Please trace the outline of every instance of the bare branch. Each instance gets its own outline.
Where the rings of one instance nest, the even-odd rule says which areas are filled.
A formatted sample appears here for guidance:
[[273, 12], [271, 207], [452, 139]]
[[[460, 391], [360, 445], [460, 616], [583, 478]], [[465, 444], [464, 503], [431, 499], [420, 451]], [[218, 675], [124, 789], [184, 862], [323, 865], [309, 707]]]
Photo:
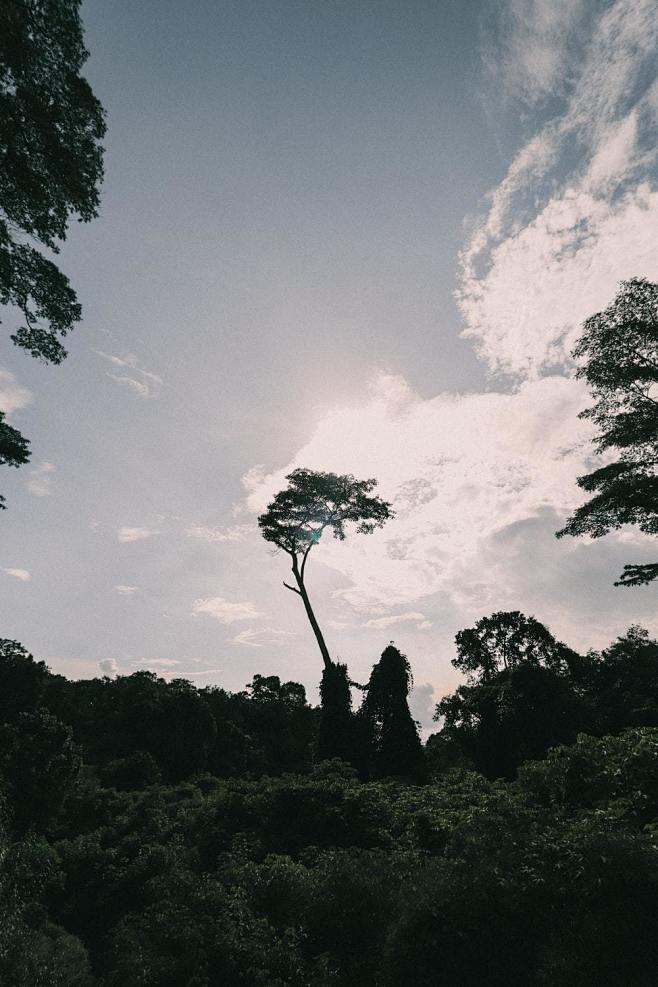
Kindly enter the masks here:
[[284, 581], [283, 580], [283, 585], [288, 589], [296, 594], [301, 596], [301, 594], [300, 590], [288, 584]]

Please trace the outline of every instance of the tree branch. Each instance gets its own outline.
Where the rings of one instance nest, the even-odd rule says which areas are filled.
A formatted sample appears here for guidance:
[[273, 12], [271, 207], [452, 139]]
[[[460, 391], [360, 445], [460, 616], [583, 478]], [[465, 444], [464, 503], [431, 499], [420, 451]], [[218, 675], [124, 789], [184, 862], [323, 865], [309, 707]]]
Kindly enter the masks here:
[[283, 582], [284, 587], [297, 594], [297, 595], [301, 595], [301, 594], [300, 590], [288, 584], [284, 581]]

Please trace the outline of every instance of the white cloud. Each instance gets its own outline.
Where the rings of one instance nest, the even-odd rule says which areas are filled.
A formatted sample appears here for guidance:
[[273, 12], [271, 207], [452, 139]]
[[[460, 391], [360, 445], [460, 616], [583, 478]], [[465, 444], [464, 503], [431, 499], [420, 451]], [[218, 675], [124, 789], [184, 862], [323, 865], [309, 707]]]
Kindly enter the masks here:
[[31, 580], [31, 573], [27, 570], [19, 568], [3, 568], [3, 572], [9, 576], [25, 582]]
[[141, 668], [165, 668], [163, 669], [174, 668], [182, 663], [176, 659], [162, 658], [155, 659], [147, 658], [139, 658], [141, 659], [136, 659], [131, 662], [132, 666], [137, 666]]
[[98, 662], [98, 665], [103, 675], [111, 677], [116, 676], [118, 672], [118, 666], [116, 660], [112, 658], [103, 659]]
[[151, 392], [148, 384], [142, 381], [139, 381], [127, 375], [118, 375], [108, 372], [107, 371], [107, 376], [114, 380], [120, 385], [129, 388], [143, 398], [148, 398]]
[[119, 584], [114, 586], [115, 592], [120, 595], [125, 596], [133, 595], [138, 590], [138, 586], [134, 586]]
[[232, 643], [258, 648], [265, 646], [281, 646], [285, 644], [287, 639], [296, 636], [289, 631], [277, 629], [255, 629], [249, 628], [240, 632], [232, 639]]
[[250, 526], [243, 525], [239, 525], [228, 527], [214, 527], [195, 525], [185, 529], [185, 534], [198, 540], [210, 543], [241, 542], [250, 530]]
[[517, 96], [531, 104], [562, 91], [568, 81], [569, 42], [587, 12], [586, 0], [510, 0], [505, 4], [496, 4], [497, 23], [489, 25], [490, 33], [485, 42], [483, 56], [496, 89], [508, 97]]
[[416, 611], [410, 611], [400, 614], [376, 618], [368, 620], [363, 626], [369, 628], [385, 629], [396, 625], [410, 622], [414, 622], [419, 629], [427, 629], [431, 627], [431, 623], [423, 613]]
[[[583, 383], [557, 376], [522, 384], [516, 392], [454, 395], [445, 394], [423, 401], [400, 380], [382, 376], [375, 382], [370, 400], [361, 407], [338, 409], [327, 414], [311, 439], [289, 464], [253, 485], [246, 503], [257, 513], [285, 483], [284, 476], [297, 465], [379, 479], [379, 493], [393, 504], [397, 517], [370, 536], [351, 535], [343, 544], [325, 538], [316, 549], [316, 558], [341, 573], [349, 584], [338, 596], [361, 610], [390, 609], [439, 592], [456, 599], [465, 560], [477, 560], [489, 538], [522, 520], [536, 517], [549, 506], [563, 516], [582, 500], [574, 479], [589, 469], [591, 426], [576, 417], [588, 401]], [[485, 583], [495, 576], [482, 572], [479, 579]]]
[[32, 393], [26, 388], [19, 385], [14, 374], [0, 366], [0, 411], [3, 411], [8, 417], [12, 413], [25, 407], [31, 403], [33, 399]]
[[[527, 0], [510, 0], [504, 7], [510, 32], [510, 48], [518, 52], [532, 50], [525, 33], [538, 38], [539, 47], [555, 51], [546, 78], [556, 71], [568, 82], [564, 110], [538, 130], [516, 154], [502, 183], [490, 193], [488, 210], [470, 238], [462, 255], [462, 279], [458, 299], [466, 324], [464, 333], [493, 370], [529, 377], [567, 361], [582, 320], [611, 302], [619, 280], [633, 276], [658, 277], [655, 243], [658, 226], [658, 192], [655, 181], [658, 98], [655, 53], [658, 42], [658, 7], [653, 0], [617, 0], [605, 6], [587, 5], [588, 29], [577, 44], [560, 19], [582, 13], [578, 3], [570, 14], [562, 3], [541, 5]], [[542, 91], [541, 70], [537, 77], [538, 92]], [[501, 72], [508, 72], [503, 51]]]
[[144, 540], [157, 535], [161, 532], [157, 530], [143, 527], [121, 527], [118, 531], [118, 541], [121, 543], [132, 543], [137, 541]]
[[138, 359], [135, 354], [129, 353], [121, 357], [101, 351], [97, 351], [98, 355], [102, 357], [116, 366], [123, 367], [129, 367], [135, 369], [138, 365]]
[[192, 606], [192, 615], [208, 615], [222, 624], [229, 625], [233, 623], [245, 620], [258, 619], [266, 616], [257, 610], [254, 604], [248, 601], [240, 602], [232, 602], [220, 597], [208, 597], [195, 600]]
[[26, 485], [29, 492], [33, 495], [39, 497], [44, 497], [52, 495], [53, 491], [53, 475], [56, 470], [56, 466], [49, 462], [42, 462], [38, 467], [30, 471], [29, 478]]
[[141, 397], [145, 399], [151, 396], [154, 392], [155, 388], [163, 384], [163, 379], [157, 374], [139, 367], [139, 359], [135, 354], [129, 353], [119, 356], [101, 351], [97, 351], [98, 355], [117, 367], [124, 368], [134, 372], [132, 376], [128, 373], [118, 374], [107, 371], [106, 375], [121, 386], [129, 388]]

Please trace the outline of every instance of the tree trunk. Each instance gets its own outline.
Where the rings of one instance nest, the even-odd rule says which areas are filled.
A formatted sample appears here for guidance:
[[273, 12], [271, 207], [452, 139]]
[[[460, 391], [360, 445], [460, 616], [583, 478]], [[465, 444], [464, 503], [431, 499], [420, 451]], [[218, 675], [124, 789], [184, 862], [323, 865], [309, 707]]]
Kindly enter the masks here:
[[300, 595], [303, 601], [308, 618], [320, 649], [325, 668], [330, 668], [333, 664], [328, 651], [325, 641], [314, 613], [301, 575], [296, 557], [293, 557], [292, 566], [292, 570], [296, 580]]

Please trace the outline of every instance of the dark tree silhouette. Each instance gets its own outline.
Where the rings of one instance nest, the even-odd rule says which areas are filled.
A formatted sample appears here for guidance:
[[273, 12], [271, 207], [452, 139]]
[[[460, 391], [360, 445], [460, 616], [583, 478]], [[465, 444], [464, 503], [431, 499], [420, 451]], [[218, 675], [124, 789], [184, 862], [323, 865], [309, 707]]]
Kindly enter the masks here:
[[320, 761], [336, 758], [352, 763], [355, 757], [355, 728], [349, 679], [346, 665], [338, 663], [332, 663], [323, 669], [320, 691], [322, 705], [318, 735], [317, 756]]
[[[0, 465], [6, 465], [17, 467], [26, 463], [30, 459], [29, 444], [18, 430], [6, 423], [4, 413], [0, 410]], [[0, 494], [0, 510], [5, 508], [5, 498]]]
[[578, 656], [565, 645], [557, 641], [546, 627], [532, 616], [527, 616], [518, 611], [497, 612], [488, 617], [482, 618], [471, 628], [462, 630], [456, 635], [457, 655], [450, 663], [467, 675], [470, 681], [482, 682], [492, 678], [499, 671], [514, 667], [522, 662], [539, 664], [556, 669], [562, 669], [578, 661]]
[[[626, 524], [636, 525], [647, 534], [658, 534], [658, 392], [658, 285], [645, 279], [633, 279], [622, 282], [614, 303], [585, 321], [582, 334], [574, 350], [574, 357], [586, 360], [576, 374], [589, 384], [596, 403], [580, 414], [597, 425], [596, 451], [600, 453], [616, 451], [617, 460], [577, 479], [579, 486], [594, 496], [573, 513], [556, 537], [586, 535], [597, 538]], [[658, 578], [658, 563], [628, 564], [616, 585], [632, 586], [648, 583]]]
[[320, 540], [325, 530], [329, 529], [337, 540], [345, 540], [347, 523], [354, 523], [358, 533], [370, 533], [393, 516], [391, 505], [378, 497], [369, 495], [378, 482], [374, 479], [359, 481], [349, 474], [343, 475], [298, 468], [287, 476], [288, 486], [277, 494], [258, 520], [263, 537], [289, 555], [296, 587], [284, 582], [284, 586], [301, 597], [321, 653], [325, 668], [330, 667], [332, 663], [328, 649], [310, 602], [305, 583], [305, 571], [310, 551]]
[[419, 780], [423, 777], [425, 766], [423, 750], [416, 726], [409, 709], [407, 697], [413, 684], [411, 670], [408, 660], [392, 643], [384, 651], [372, 670], [360, 715], [367, 722], [370, 745], [371, 773], [377, 777], [396, 776]]
[[[15, 344], [43, 362], [59, 364], [67, 354], [61, 341], [81, 318], [81, 307], [67, 278], [52, 261], [32, 245], [35, 241], [56, 254], [72, 217], [86, 222], [97, 214], [103, 169], [101, 141], [105, 132], [104, 111], [80, 72], [87, 57], [79, 13], [80, 0], [3, 0], [0, 9], [0, 304], [18, 309], [21, 321], [10, 336]], [[26, 441], [18, 436], [21, 457], [13, 466], [28, 459]]]

